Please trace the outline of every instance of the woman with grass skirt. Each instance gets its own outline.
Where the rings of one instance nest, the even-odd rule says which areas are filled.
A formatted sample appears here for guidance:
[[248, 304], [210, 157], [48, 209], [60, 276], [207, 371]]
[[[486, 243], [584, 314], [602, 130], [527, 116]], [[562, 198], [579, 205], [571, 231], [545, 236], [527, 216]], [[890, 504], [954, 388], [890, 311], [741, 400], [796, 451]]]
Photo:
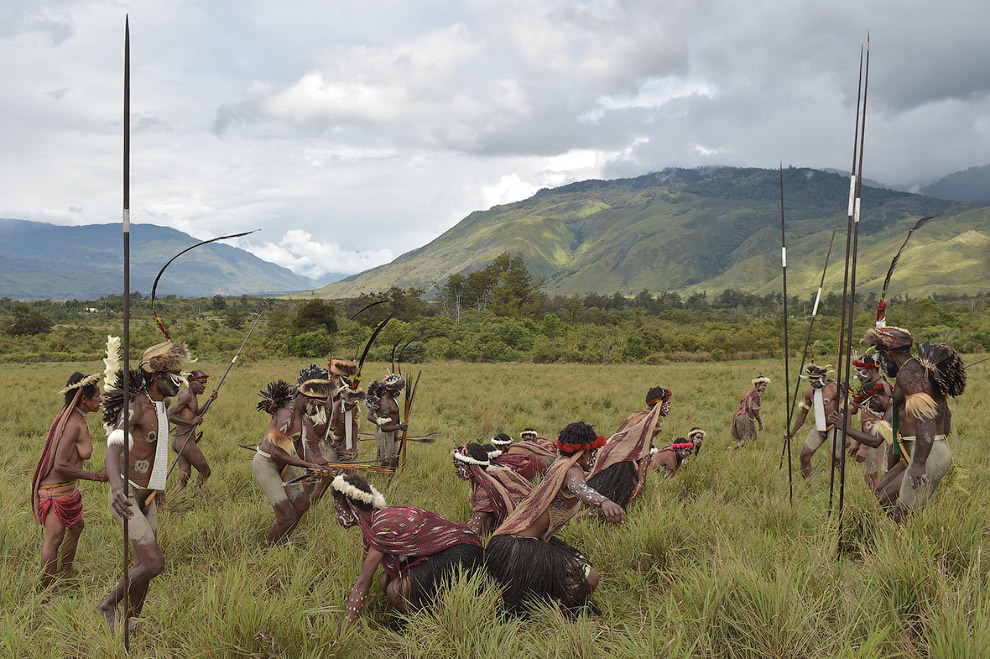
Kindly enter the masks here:
[[460, 446], [452, 455], [455, 471], [459, 478], [471, 482], [471, 503], [473, 514], [467, 525], [482, 538], [501, 524], [517, 505], [529, 495], [533, 488], [532, 483], [519, 474], [510, 469], [491, 464], [487, 448], [475, 443]]
[[669, 413], [671, 392], [661, 387], [654, 387], [647, 392], [646, 400], [647, 408], [636, 412], [626, 418], [616, 433], [609, 439], [598, 458], [588, 479], [588, 485], [624, 508], [643, 490], [653, 439], [660, 433], [659, 418]]
[[458, 569], [468, 574], [482, 568], [484, 555], [480, 538], [466, 525], [450, 521], [435, 513], [408, 506], [387, 506], [384, 497], [362, 477], [351, 471], [334, 478], [331, 483], [337, 522], [346, 529], [359, 524], [363, 537], [363, 561], [361, 570], [352, 587], [340, 626], [341, 631], [354, 622], [362, 610], [379, 564], [384, 569], [378, 583], [399, 612], [405, 613], [428, 604], [440, 588]]
[[489, 542], [485, 554], [486, 569], [493, 578], [503, 586], [503, 602], [510, 613], [521, 614], [540, 601], [558, 602], [567, 613], [576, 614], [586, 608], [599, 580], [599, 575], [580, 552], [554, 536], [577, 512], [581, 502], [600, 508], [602, 514], [609, 523], [621, 524], [626, 516], [623, 509], [588, 486], [585, 480], [585, 470], [591, 467], [595, 451], [605, 443], [588, 423], [579, 422], [568, 425], [561, 433], [556, 444], [560, 456], [541, 482], [525, 500], [520, 503], [497, 530]]

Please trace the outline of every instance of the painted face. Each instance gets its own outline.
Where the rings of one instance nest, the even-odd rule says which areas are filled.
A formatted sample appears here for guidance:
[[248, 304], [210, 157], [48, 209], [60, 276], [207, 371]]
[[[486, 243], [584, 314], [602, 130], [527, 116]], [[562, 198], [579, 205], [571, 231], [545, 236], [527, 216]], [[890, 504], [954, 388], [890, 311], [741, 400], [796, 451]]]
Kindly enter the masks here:
[[355, 515], [347, 505], [347, 504], [339, 502], [335, 496], [334, 508], [335, 506], [335, 518], [339, 525], [345, 528], [349, 528], [357, 524], [357, 519]]
[[159, 390], [164, 397], [173, 397], [178, 393], [181, 382], [179, 376], [168, 371], [161, 371], [159, 374]]
[[879, 360], [881, 368], [888, 378], [895, 378], [899, 370], [898, 365], [893, 360], [889, 360], [885, 352], [883, 351], [878, 351], [877, 356]]
[[872, 381], [872, 369], [857, 367], [856, 370], [857, 377], [860, 381], [864, 385]]
[[765, 391], [767, 387], [767, 383], [763, 382], [761, 382], [757, 384], [756, 389], [760, 392], [761, 392]]
[[820, 375], [810, 375], [809, 379], [812, 386], [817, 389], [823, 388], [825, 385], [824, 377]]
[[458, 460], [455, 459], [453, 460], [455, 472], [458, 477], [463, 480], [469, 480], [471, 475], [468, 465]]
[[704, 436], [700, 433], [695, 433], [689, 436], [689, 437], [692, 442], [697, 445], [701, 444], [703, 440]]
[[579, 459], [578, 464], [583, 470], [587, 471], [593, 468], [597, 455], [597, 450], [591, 450], [589, 451], [585, 451]]
[[663, 416], [668, 416], [671, 406], [670, 399], [666, 399], [661, 403], [660, 414]]

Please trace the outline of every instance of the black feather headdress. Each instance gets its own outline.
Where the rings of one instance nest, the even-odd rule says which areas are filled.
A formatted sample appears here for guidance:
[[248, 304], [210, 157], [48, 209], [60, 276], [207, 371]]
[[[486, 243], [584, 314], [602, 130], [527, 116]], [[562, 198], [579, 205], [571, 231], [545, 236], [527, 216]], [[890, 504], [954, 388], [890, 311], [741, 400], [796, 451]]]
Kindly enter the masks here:
[[879, 328], [885, 326], [885, 314], [886, 304], [885, 300], [894, 269], [912, 234], [923, 226], [935, 216], [925, 216], [918, 220], [912, 228], [908, 232], [902, 244], [892, 260], [884, 280], [877, 309], [877, 321], [876, 326]]
[[933, 344], [927, 343], [921, 343], [917, 348], [919, 362], [933, 378], [937, 389], [944, 396], [956, 397], [964, 392], [967, 379], [965, 367], [958, 353], [944, 343]]
[[297, 390], [284, 380], [277, 381], [269, 382], [264, 389], [259, 392], [262, 399], [257, 405], [257, 409], [271, 415], [275, 414], [277, 410], [288, 404], [295, 396]]

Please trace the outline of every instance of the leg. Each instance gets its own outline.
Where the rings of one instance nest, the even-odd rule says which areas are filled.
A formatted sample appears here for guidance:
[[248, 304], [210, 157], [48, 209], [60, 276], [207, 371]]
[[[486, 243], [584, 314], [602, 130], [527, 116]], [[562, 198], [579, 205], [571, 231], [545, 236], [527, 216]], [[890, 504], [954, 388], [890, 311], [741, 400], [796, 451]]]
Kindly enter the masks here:
[[[147, 515], [141, 511], [138, 503], [147, 492], [139, 489], [131, 500], [130, 507], [134, 514], [128, 521], [129, 534], [134, 552], [134, 566], [128, 572], [129, 586], [127, 594], [130, 608], [128, 616], [140, 615], [147, 592], [150, 581], [164, 570], [164, 556], [157, 543], [155, 531], [156, 517], [155, 502], [151, 504]], [[115, 630], [120, 614], [118, 605], [124, 598], [125, 592], [123, 579], [97, 604], [97, 611], [103, 616], [111, 630]], [[121, 524], [121, 518], [114, 513], [114, 518]]]
[[183, 454], [178, 457], [178, 462], [179, 478], [176, 492], [180, 491], [186, 487], [191, 476], [191, 466], [186, 456], [184, 450]]
[[408, 613], [412, 609], [409, 601], [411, 589], [411, 583], [407, 575], [399, 578], [394, 579], [387, 584], [385, 591], [391, 602], [400, 613]]
[[268, 544], [273, 544], [283, 539], [289, 534], [298, 521], [295, 510], [287, 499], [278, 503], [273, 507], [276, 519], [269, 531], [267, 538]]
[[[196, 440], [190, 440], [183, 455], [183, 459], [188, 459], [186, 470], [191, 476], [191, 466], [196, 468], [198, 475], [198, 485], [202, 486], [211, 474], [211, 470]], [[180, 468], [183, 466], [180, 461]]]
[[61, 576], [65, 578], [69, 578], [73, 576], [73, 567], [74, 559], [80, 536], [85, 527], [84, 521], [81, 519], [77, 523], [69, 527], [66, 531], [65, 541], [62, 546], [61, 557], [62, 568], [61, 569]]
[[806, 478], [810, 476], [811, 472], [811, 458], [825, 440], [822, 433], [813, 428], [809, 431], [804, 444], [800, 456], [801, 473]]
[[57, 568], [59, 547], [62, 543], [66, 531], [53, 510], [50, 510], [44, 520], [44, 536], [41, 556], [43, 577], [42, 586], [47, 589], [54, 581]]

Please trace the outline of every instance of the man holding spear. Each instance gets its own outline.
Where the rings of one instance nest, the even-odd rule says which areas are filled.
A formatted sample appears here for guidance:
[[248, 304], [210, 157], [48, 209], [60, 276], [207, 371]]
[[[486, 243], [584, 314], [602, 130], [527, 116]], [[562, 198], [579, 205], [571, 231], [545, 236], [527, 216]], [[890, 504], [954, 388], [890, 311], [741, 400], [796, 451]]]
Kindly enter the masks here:
[[[203, 417], [197, 397], [205, 392], [208, 374], [201, 370], [193, 370], [187, 379], [189, 387], [180, 393], [175, 402], [168, 410], [169, 419], [174, 425], [174, 431], [172, 445], [174, 451], [178, 454], [176, 458], [179, 470], [179, 480], [176, 492], [185, 488], [191, 475], [193, 465], [198, 473], [198, 486], [203, 486], [210, 475], [211, 470], [198, 444], [203, 433], [195, 434], [195, 428], [203, 423]], [[213, 391], [208, 400], [208, 405], [218, 397], [218, 389]]]

